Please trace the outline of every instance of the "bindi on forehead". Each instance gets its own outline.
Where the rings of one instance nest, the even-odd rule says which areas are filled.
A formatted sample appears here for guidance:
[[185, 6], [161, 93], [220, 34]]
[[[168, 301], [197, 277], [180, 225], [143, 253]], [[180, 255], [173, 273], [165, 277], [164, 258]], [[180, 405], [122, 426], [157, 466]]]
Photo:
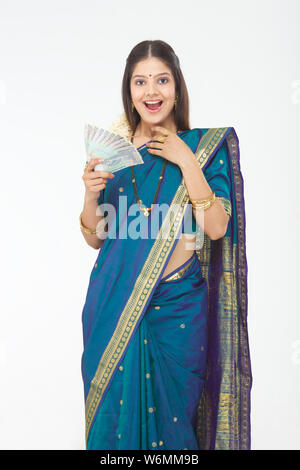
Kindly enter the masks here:
[[[169, 72], [164, 72], [160, 73], [154, 76], [158, 76], [156, 77], [160, 76], [165, 75], [171, 76]], [[139, 77], [145, 78], [145, 76], [140, 74], [136, 75], [135, 75], [132, 77], [133, 79]], [[150, 73], [149, 72], [148, 77], [153, 77], [153, 75], [154, 74]]]

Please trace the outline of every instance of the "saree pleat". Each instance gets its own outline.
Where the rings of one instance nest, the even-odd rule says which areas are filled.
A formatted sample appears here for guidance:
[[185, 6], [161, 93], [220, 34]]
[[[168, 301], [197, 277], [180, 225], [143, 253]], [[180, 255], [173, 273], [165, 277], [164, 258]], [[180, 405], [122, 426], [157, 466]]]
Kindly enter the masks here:
[[[185, 271], [183, 265], [162, 280], [152, 297], [150, 304], [130, 345], [98, 413], [88, 443], [87, 449], [117, 450], [156, 449], [199, 449], [196, 435], [198, 406], [205, 378], [207, 339], [206, 323], [207, 309], [207, 285], [202, 275], [199, 261], [195, 252], [190, 262], [183, 263], [189, 267]], [[171, 277], [180, 273], [180, 277]]]
[[[250, 447], [250, 390], [252, 382], [247, 331], [247, 273], [245, 247], [245, 221], [242, 179], [239, 166], [238, 141], [233, 128], [183, 130], [180, 136], [193, 151], [209, 183], [230, 216], [227, 233], [222, 239], [211, 241], [202, 231], [203, 246], [195, 250], [191, 259], [163, 278], [164, 269], [173, 252], [182, 229], [183, 219], [189, 205], [189, 199], [180, 169], [169, 162], [158, 196], [160, 203], [167, 203], [170, 208], [158, 226], [155, 237], [147, 237], [150, 220], [143, 220], [140, 238], [124, 237], [125, 227], [131, 221], [128, 210], [122, 211], [120, 193], [128, 198], [128, 205], [135, 203], [129, 168], [120, 171], [101, 194], [99, 203], [112, 203], [116, 208], [118, 216], [109, 230], [92, 271], [82, 316], [84, 345], [82, 362], [86, 415], [86, 449], [243, 449]], [[135, 166], [136, 179], [140, 183], [139, 196], [147, 201], [149, 189], [158, 178], [164, 160], [151, 156], [145, 148], [140, 150], [145, 164]], [[161, 237], [165, 229], [168, 237]], [[155, 217], [155, 208], [150, 217]]]

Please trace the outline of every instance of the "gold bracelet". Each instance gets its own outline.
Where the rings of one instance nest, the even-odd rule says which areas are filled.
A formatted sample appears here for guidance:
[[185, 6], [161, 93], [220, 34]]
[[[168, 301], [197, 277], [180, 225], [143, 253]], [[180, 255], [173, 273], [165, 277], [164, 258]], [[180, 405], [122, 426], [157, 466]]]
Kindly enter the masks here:
[[202, 203], [193, 203], [192, 201], [192, 206], [196, 208], [197, 207], [201, 207], [199, 208], [203, 207], [206, 208], [204, 207], [209, 207], [212, 203], [214, 201], [207, 201]]
[[200, 203], [200, 204], [212, 201], [214, 201], [215, 197], [215, 194], [213, 190], [212, 193], [210, 197], [209, 198], [195, 199], [191, 199], [190, 197], [190, 201], [193, 203], [197, 203], [196, 204]]
[[216, 197], [214, 191], [212, 191], [212, 196], [209, 198], [198, 200], [190, 199], [190, 200], [192, 203], [192, 208], [194, 209], [198, 209], [198, 208], [206, 210], [207, 209], [214, 203]]
[[200, 208], [200, 209], [207, 210], [215, 201], [215, 193], [213, 193], [213, 195], [211, 199], [207, 200], [204, 202], [192, 202], [192, 208], [196, 210]]
[[82, 212], [79, 217], [80, 225], [81, 229], [86, 233], [91, 234], [96, 234], [97, 232], [97, 230], [92, 230], [86, 227], [82, 224], [82, 219], [81, 221]]
[[204, 205], [202, 203], [201, 205], [199, 204], [193, 205], [192, 203], [192, 208], [196, 210], [199, 209], [207, 210], [213, 203], [211, 202], [212, 203], [208, 203]]

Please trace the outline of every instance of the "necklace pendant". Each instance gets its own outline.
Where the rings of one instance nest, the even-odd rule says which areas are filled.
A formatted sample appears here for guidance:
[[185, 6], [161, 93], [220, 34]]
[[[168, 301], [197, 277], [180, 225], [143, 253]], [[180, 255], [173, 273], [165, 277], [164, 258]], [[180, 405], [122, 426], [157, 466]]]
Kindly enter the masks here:
[[150, 213], [151, 208], [141, 208], [141, 210], [142, 210], [145, 217], [147, 217], [151, 214]]

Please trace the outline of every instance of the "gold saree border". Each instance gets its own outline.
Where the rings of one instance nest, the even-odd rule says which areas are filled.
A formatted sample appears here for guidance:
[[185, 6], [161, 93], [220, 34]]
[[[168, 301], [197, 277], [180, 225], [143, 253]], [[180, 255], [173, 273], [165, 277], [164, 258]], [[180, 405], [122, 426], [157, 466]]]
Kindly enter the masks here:
[[[88, 439], [90, 429], [102, 397], [117, 366], [123, 352], [126, 348], [137, 324], [152, 290], [165, 265], [166, 261], [176, 239], [184, 214], [185, 208], [189, 200], [189, 196], [184, 181], [182, 177], [182, 181], [177, 190], [154, 243], [133, 288], [132, 292], [120, 316], [114, 332], [100, 360], [95, 374], [91, 382], [85, 406], [86, 436], [86, 444]], [[211, 128], [202, 136], [194, 153], [198, 162], [202, 168], [228, 131], [229, 127]], [[163, 238], [162, 234], [169, 234], [168, 238]]]
[[216, 196], [216, 200], [217, 198], [222, 204], [225, 210], [230, 217], [231, 217], [232, 211], [231, 201], [226, 198], [220, 196]]
[[193, 256], [186, 266], [185, 266], [173, 274], [172, 276], [168, 277], [168, 279], [162, 278], [161, 281], [167, 282], [169, 281], [176, 280], [184, 276], [185, 272], [186, 273], [193, 262], [194, 260], [194, 256]]

